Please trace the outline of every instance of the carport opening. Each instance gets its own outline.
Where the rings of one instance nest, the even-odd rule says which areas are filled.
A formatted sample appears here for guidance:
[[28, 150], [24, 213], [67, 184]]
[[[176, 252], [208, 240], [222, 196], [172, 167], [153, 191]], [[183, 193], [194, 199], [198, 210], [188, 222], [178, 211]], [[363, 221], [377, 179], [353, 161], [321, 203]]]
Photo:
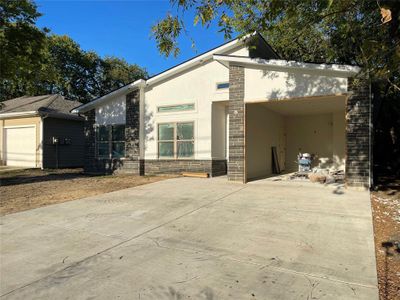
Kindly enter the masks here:
[[276, 147], [277, 160], [282, 174], [298, 171], [297, 154], [302, 153], [309, 153], [315, 156], [311, 167], [331, 170], [345, 170], [345, 110], [346, 96], [327, 96], [325, 97], [317, 97], [286, 100], [272, 100], [260, 103], [246, 104], [246, 173], [248, 181], [277, 175], [273, 163], [272, 147]]

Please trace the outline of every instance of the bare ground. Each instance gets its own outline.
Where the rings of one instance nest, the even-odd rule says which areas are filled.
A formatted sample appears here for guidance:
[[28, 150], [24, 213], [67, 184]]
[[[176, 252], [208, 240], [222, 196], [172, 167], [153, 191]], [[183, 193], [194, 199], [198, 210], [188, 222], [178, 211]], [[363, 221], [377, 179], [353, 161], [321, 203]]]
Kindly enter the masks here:
[[123, 174], [119, 175], [92, 176], [84, 174], [82, 169], [69, 169], [51, 170], [29, 169], [21, 169], [7, 170], [0, 171], [0, 215], [3, 215], [68, 201], [137, 186], [163, 180], [171, 177], [163, 176], [139, 176]]
[[374, 233], [375, 241], [379, 290], [381, 300], [400, 300], [400, 179], [390, 178], [381, 178], [376, 191], [371, 193], [371, 199], [373, 214]]

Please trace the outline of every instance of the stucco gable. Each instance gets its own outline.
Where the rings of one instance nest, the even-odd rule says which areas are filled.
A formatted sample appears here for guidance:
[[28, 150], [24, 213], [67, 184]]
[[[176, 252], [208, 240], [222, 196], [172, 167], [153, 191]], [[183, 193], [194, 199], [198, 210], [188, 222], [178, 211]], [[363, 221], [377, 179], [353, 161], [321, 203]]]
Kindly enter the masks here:
[[235, 55], [243, 57], [255, 57], [268, 59], [279, 58], [277, 54], [259, 33], [255, 33], [241, 38], [237, 38], [222, 45], [190, 59], [180, 64], [153, 76], [146, 80], [139, 80], [113, 91], [108, 94], [93, 100], [86, 104], [76, 108], [74, 112], [82, 113], [99, 106], [118, 95], [123, 95], [134, 89], [138, 89], [142, 86], [150, 86], [157, 83], [165, 82], [170, 78], [185, 72], [189, 72], [197, 66], [213, 60], [213, 55], [217, 54], [224, 55]]

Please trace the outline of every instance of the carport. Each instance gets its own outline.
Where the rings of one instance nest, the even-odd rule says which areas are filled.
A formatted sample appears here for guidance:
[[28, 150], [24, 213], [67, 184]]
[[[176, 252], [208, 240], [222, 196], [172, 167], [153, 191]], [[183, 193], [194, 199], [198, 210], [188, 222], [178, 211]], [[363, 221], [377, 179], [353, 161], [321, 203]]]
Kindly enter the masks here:
[[297, 153], [310, 153], [314, 155], [313, 167], [345, 170], [345, 115], [346, 95], [339, 96], [322, 96], [270, 101], [246, 104], [246, 173], [247, 181], [270, 176], [278, 173], [273, 169], [274, 161], [272, 149], [275, 146], [279, 170], [286, 173], [297, 171]]
[[371, 183], [371, 142], [370, 90], [368, 81], [362, 78], [357, 78], [361, 68], [345, 65], [305, 63], [281, 60], [254, 59], [246, 57], [219, 55], [214, 55], [214, 59], [229, 67], [229, 125], [228, 180], [246, 183], [250, 180], [272, 175], [272, 147], [276, 147], [280, 169], [289, 172], [296, 170], [298, 152], [316, 154], [315, 166], [334, 168], [345, 170], [345, 180], [347, 185], [368, 188]]

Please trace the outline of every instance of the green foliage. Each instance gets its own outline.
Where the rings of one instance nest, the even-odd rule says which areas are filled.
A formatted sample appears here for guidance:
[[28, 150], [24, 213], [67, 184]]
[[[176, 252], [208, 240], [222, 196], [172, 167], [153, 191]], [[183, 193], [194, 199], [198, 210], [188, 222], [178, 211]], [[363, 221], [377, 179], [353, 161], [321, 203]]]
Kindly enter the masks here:
[[0, 48], [1, 58], [0, 63], [1, 93], [0, 97], [4, 97], [8, 90], [13, 90], [16, 94], [20, 94], [24, 92], [22, 91], [35, 89], [31, 82], [37, 75], [37, 70], [40, 70], [42, 62], [40, 58], [43, 56], [45, 49], [46, 32], [34, 26], [35, 19], [41, 15], [36, 11], [36, 7], [32, 2], [25, 0], [12, 1], [0, 0]]
[[126, 84], [134, 81], [138, 79], [144, 79], [148, 78], [147, 72], [136, 64], [128, 64], [125, 60], [114, 57], [106, 57], [101, 61], [102, 77], [98, 81], [99, 81], [97, 94], [103, 95], [109, 91], [114, 90]]
[[[216, 20], [220, 30], [229, 39], [235, 31], [241, 36], [257, 31], [263, 33], [271, 44], [284, 59], [291, 60], [337, 63], [355, 64], [363, 66], [366, 73], [373, 79], [378, 79], [393, 82], [392, 89], [399, 85], [400, 41], [399, 23], [400, 19], [400, 1], [340, 0], [224, 0], [202, 0], [198, 1], [188, 0], [170, 1], [176, 7], [177, 15], [173, 16], [169, 15], [152, 28], [153, 35], [157, 42], [160, 52], [167, 56], [173, 53], [179, 53], [179, 46], [177, 40], [184, 26], [182, 21], [185, 11], [190, 10], [195, 11], [194, 24], [200, 24], [207, 27], [212, 21]], [[390, 9], [392, 13], [392, 20], [386, 24], [381, 24], [380, 7], [385, 7]], [[175, 25], [180, 24], [180, 30], [171, 31], [171, 19]]]
[[2, 27], [8, 24], [15, 23], [23, 23], [27, 24], [34, 25], [37, 18], [41, 16], [41, 14], [37, 12], [37, 7], [33, 2], [26, 0], [12, 0], [14, 1], [6, 0], [0, 0], [0, 26]]
[[83, 51], [77, 43], [67, 36], [50, 35], [47, 29], [41, 30], [35, 26], [35, 21], [41, 15], [36, 11], [36, 7], [31, 1], [23, 0], [14, 1], [0, 0], [0, 49], [1, 53], [0, 68], [0, 101], [24, 95], [35, 95], [57, 93], [64, 95], [68, 99], [87, 102], [96, 97], [101, 96], [111, 91], [140, 78], [147, 78], [148, 74], [145, 70], [134, 64], [130, 65], [125, 60], [112, 57], [101, 58], [93, 51]]
[[173, 17], [169, 14], [166, 18], [160, 21], [152, 27], [152, 31], [157, 41], [157, 46], [160, 52], [165, 53], [167, 57], [172, 54], [176, 57], [179, 53], [178, 45], [176, 39], [181, 34], [182, 28], [181, 23], [177, 17]]

